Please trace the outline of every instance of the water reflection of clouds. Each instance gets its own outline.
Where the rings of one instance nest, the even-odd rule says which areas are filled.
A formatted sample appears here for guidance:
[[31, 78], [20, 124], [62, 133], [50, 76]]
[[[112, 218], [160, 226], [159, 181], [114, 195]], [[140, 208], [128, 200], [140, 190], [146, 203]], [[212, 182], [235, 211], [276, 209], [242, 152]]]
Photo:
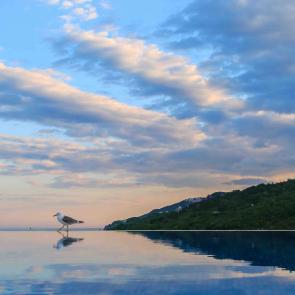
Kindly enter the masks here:
[[44, 268], [42, 266], [38, 265], [34, 266], [32, 266], [27, 269], [27, 272], [33, 274], [39, 274], [43, 272], [44, 272]]
[[229, 265], [221, 266], [223, 265], [176, 265], [172, 264], [168, 266], [158, 267], [160, 266], [152, 266], [120, 265], [100, 265], [88, 264], [78, 265], [60, 264], [58, 265], [49, 265], [48, 268], [54, 271], [56, 278], [65, 280], [69, 279], [88, 280], [103, 280], [107, 279], [111, 280], [120, 277], [124, 279], [128, 278], [143, 281], [145, 280], [156, 281], [161, 277], [161, 281], [169, 281], [175, 279], [186, 281], [201, 281], [221, 279], [248, 278], [268, 277], [293, 277], [295, 280], [295, 274], [284, 270], [271, 267], [255, 267], [244, 264], [243, 266]]
[[120, 265], [122, 264], [114, 265], [110, 265], [88, 264], [72, 265], [68, 264], [56, 264], [54, 265], [48, 265], [47, 268], [51, 270], [55, 273], [56, 278], [69, 279], [77, 279], [81, 280], [85, 279], [88, 280], [111, 279], [117, 277], [132, 277], [130, 276], [138, 277], [139, 275], [136, 265]]
[[271, 277], [265, 277], [262, 281], [260, 277], [251, 278], [219, 279], [214, 279], [209, 281], [194, 281], [180, 280], [174, 277], [173, 279], [164, 281], [160, 277], [156, 280], [149, 280], [149, 278], [143, 281], [139, 280], [135, 280], [115, 281], [111, 280], [91, 281], [87, 280], [83, 281], [75, 280], [69, 280], [62, 282], [46, 281], [42, 282], [34, 281], [27, 281], [7, 282], [8, 289], [12, 289], [12, 283], [14, 289], [26, 291], [19, 293], [32, 294], [69, 294], [73, 295], [80, 294], [85, 294], [90, 295], [94, 294], [123, 295], [128, 294], [137, 295], [150, 295], [154, 294], [177, 295], [181, 294], [186, 295], [196, 294], [201, 295], [235, 295], [239, 294], [246, 295], [252, 295], [256, 294], [263, 295], [280, 295], [285, 294], [289, 295], [294, 294], [294, 282], [288, 282]]

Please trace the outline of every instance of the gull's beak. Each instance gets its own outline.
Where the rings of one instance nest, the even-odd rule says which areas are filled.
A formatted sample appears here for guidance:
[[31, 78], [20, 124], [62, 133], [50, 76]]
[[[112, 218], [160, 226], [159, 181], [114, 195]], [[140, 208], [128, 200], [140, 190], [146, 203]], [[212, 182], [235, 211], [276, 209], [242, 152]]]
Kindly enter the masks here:
[[56, 214], [54, 215], [52, 216], [55, 217], [58, 215]]

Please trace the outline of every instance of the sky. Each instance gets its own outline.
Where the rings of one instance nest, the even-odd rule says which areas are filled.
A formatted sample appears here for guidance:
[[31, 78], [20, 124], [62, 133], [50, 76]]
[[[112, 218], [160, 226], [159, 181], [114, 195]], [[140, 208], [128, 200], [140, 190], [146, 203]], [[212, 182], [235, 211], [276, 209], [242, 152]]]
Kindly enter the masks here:
[[295, 56], [295, 4], [293, 0], [278, 1], [274, 0], [193, 0], [142, 0], [9, 0], [0, 3], [0, 226], [47, 226], [56, 225], [52, 215], [59, 211], [84, 220], [87, 226], [102, 226], [114, 220], [140, 215], [150, 210], [190, 197], [204, 196], [215, 191], [231, 191], [260, 183], [282, 181], [295, 176], [294, 136], [295, 132]]

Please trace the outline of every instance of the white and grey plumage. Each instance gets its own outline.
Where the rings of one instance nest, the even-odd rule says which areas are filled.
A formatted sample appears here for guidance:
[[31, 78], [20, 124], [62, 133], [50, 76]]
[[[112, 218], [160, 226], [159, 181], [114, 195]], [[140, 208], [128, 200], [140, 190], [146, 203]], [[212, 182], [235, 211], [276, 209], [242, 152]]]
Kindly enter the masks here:
[[62, 225], [62, 227], [57, 230], [60, 231], [66, 226], [68, 231], [69, 225], [84, 223], [83, 221], [77, 220], [71, 217], [67, 216], [66, 216], [62, 213], [59, 212], [55, 214], [54, 217], [56, 217], [59, 223], [60, 222]]

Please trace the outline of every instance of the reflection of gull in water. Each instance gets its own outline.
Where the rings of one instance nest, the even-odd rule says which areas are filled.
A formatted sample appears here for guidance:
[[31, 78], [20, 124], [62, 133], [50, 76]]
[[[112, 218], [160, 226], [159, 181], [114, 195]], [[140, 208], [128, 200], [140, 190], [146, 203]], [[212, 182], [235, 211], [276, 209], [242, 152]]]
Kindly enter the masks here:
[[77, 238], [69, 237], [67, 232], [67, 234], [66, 236], [62, 234], [61, 233], [62, 237], [61, 239], [57, 241], [56, 245], [54, 245], [54, 249], [55, 247], [58, 251], [59, 250], [65, 247], [69, 246], [74, 243], [79, 242], [85, 240], [82, 238]]

